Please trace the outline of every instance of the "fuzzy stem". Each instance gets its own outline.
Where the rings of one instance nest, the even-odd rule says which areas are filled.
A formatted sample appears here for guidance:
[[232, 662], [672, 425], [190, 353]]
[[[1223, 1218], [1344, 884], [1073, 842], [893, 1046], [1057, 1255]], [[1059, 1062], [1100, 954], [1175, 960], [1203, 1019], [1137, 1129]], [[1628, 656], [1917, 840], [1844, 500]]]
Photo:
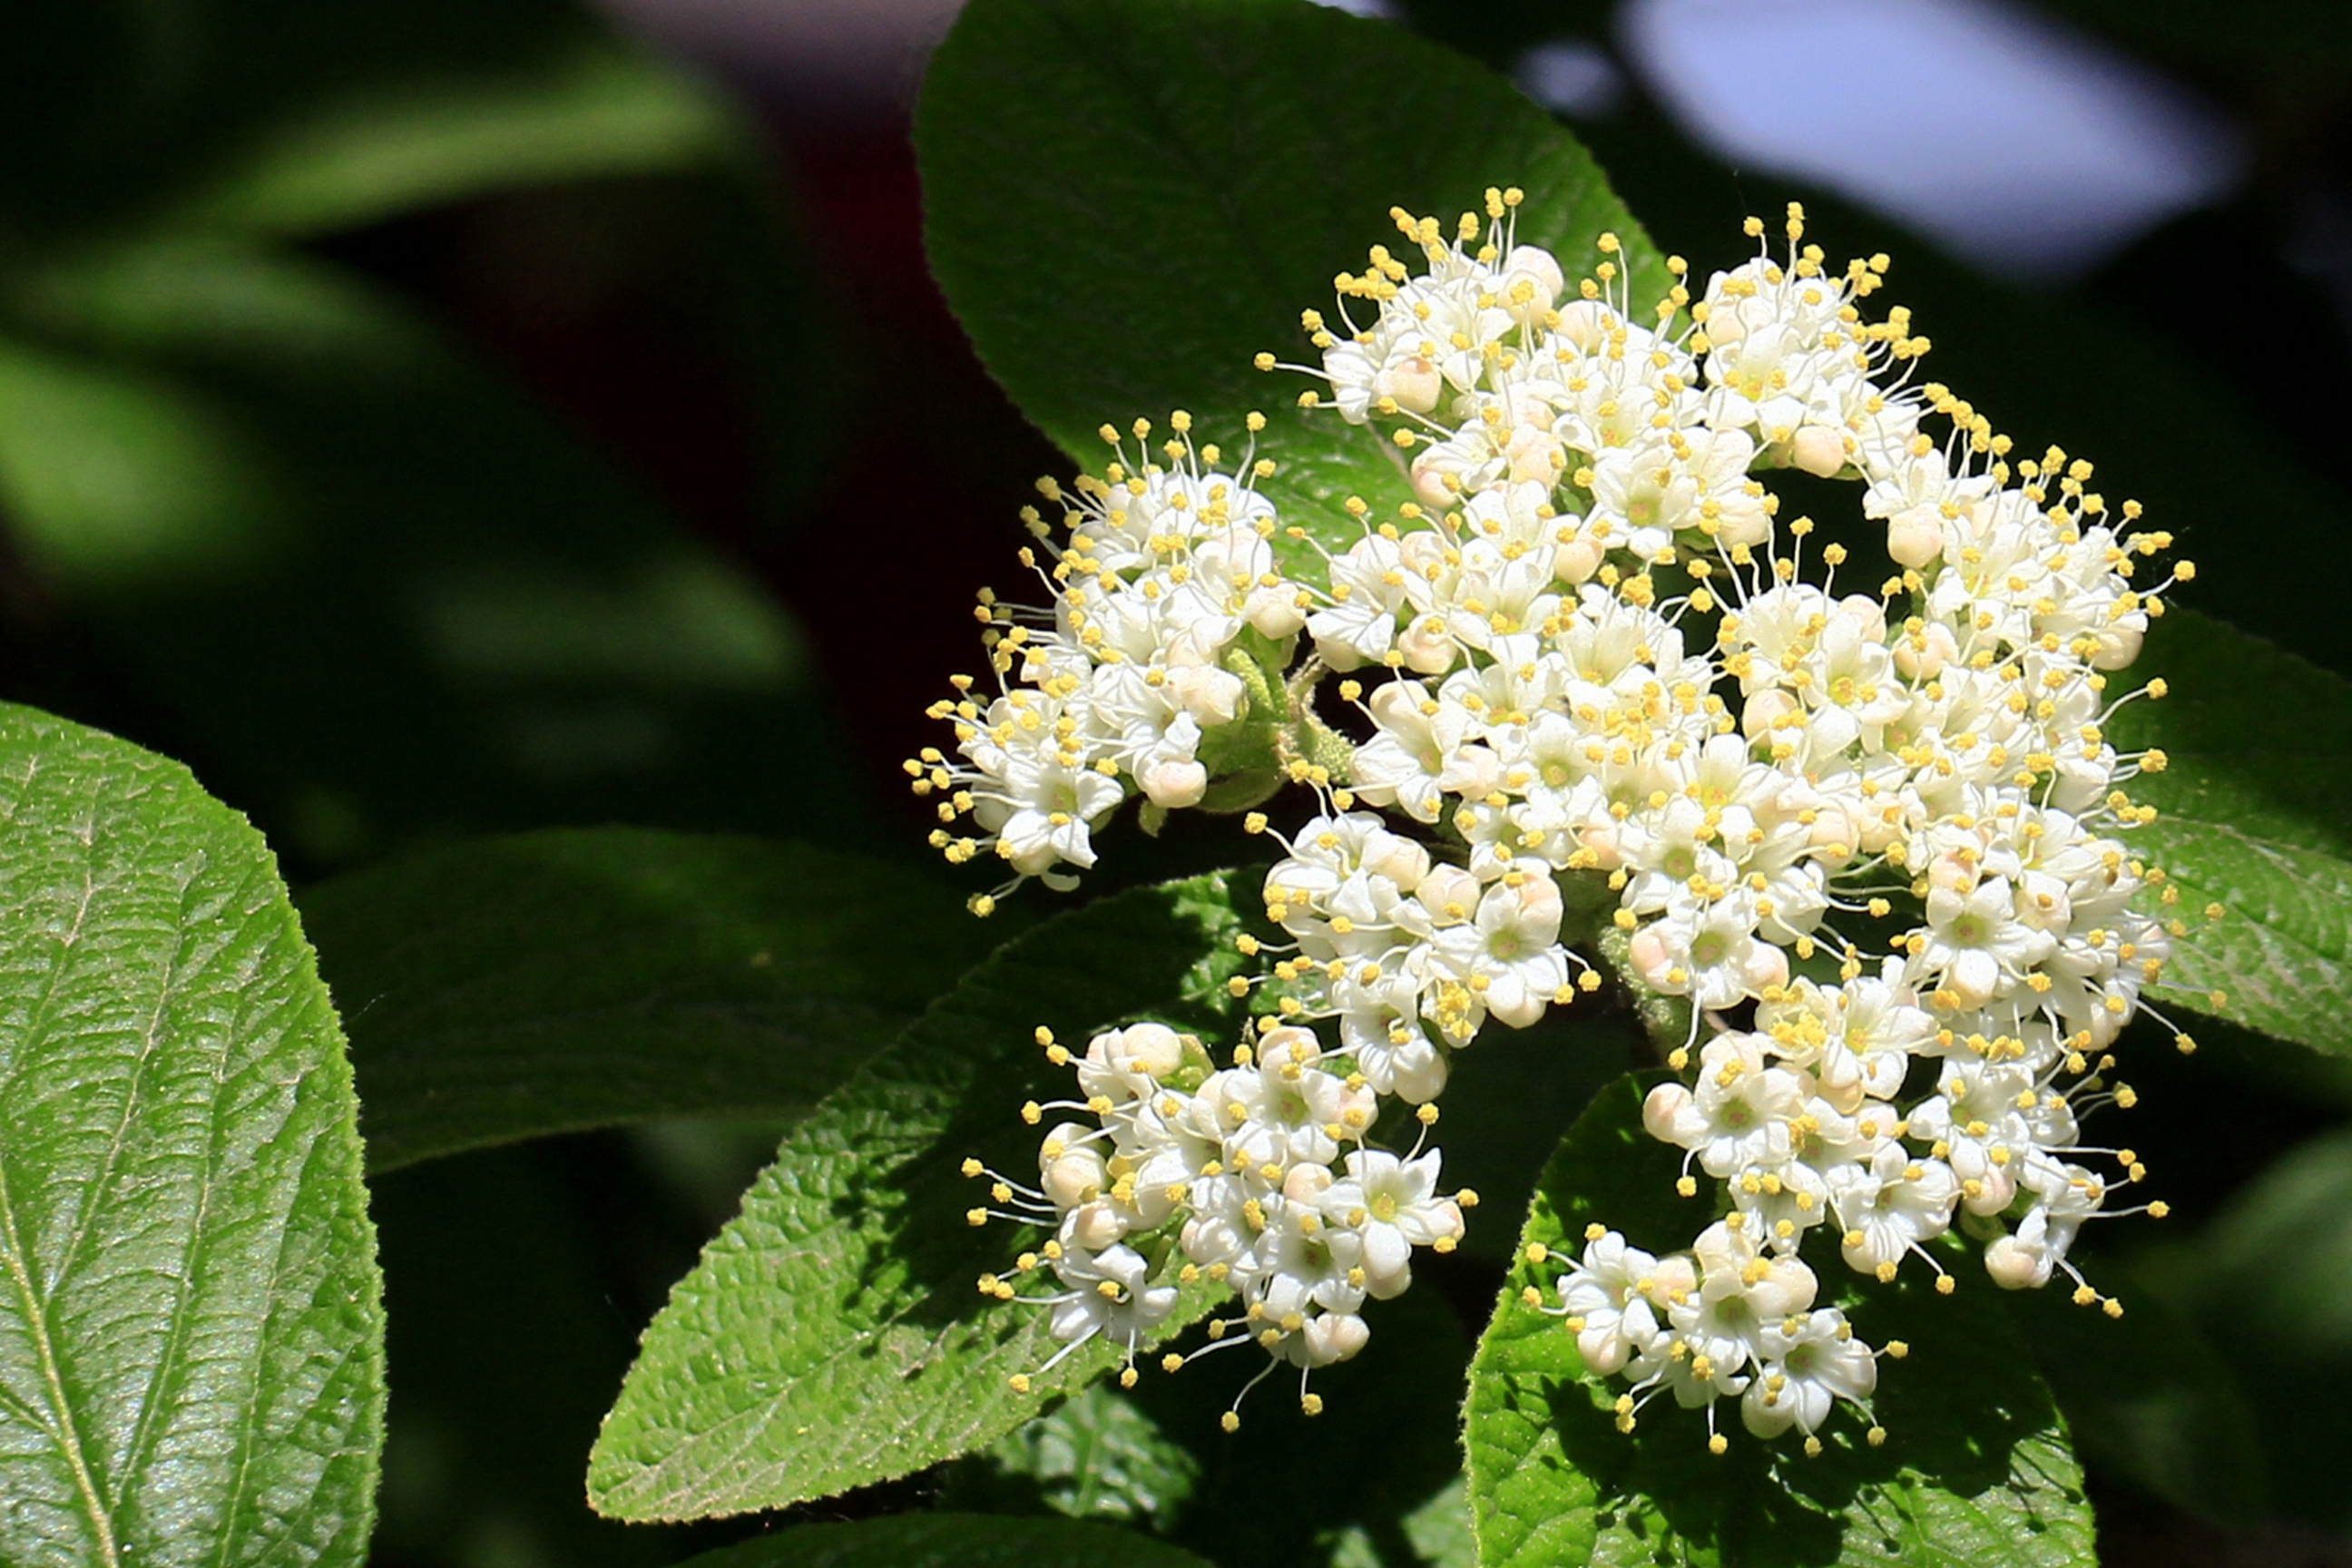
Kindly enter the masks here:
[[1628, 995], [1662, 1066], [1675, 1051], [1684, 1048], [1690, 1039], [1693, 1018], [1689, 999], [1658, 993], [1641, 981], [1630, 957], [1630, 933], [1612, 923], [1602, 928], [1596, 944], [1601, 960]]

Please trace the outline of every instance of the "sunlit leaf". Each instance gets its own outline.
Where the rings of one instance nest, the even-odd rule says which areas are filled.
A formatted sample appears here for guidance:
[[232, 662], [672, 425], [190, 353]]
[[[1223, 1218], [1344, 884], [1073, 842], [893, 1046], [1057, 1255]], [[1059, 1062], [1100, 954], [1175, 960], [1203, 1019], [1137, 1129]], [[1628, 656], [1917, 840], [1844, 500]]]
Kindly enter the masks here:
[[16, 1568], [358, 1564], [368, 1545], [383, 1404], [383, 1317], [349, 1071], [335, 1016], [266, 845], [176, 764], [98, 732], [13, 706], [0, 713], [0, 1559]]

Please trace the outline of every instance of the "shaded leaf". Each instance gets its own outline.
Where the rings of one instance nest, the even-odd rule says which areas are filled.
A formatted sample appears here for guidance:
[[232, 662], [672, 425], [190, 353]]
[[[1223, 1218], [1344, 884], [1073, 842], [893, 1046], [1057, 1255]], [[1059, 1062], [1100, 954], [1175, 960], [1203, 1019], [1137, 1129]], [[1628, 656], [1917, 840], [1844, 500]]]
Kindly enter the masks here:
[[1165, 1535], [1198, 1487], [1202, 1464], [1182, 1436], [1169, 1432], [1130, 1395], [1097, 1383], [1013, 1431], [967, 1463], [949, 1482], [944, 1500], [954, 1506], [1014, 1513], [1046, 1510], [1076, 1519], [1143, 1523]]
[[608, 828], [555, 831], [450, 845], [320, 884], [300, 897], [327, 976], [348, 1010], [373, 1171], [481, 1144], [667, 1115], [784, 1113], [809, 1108], [889, 1042], [1010, 930], [974, 920], [950, 891], [880, 861], [812, 846]]
[[2121, 1320], [2083, 1311], [2061, 1290], [2029, 1291], [2009, 1298], [2009, 1306], [2067, 1421], [2083, 1458], [2097, 1474], [2121, 1477], [2195, 1516], [2239, 1523], [2259, 1521], [2270, 1511], [2271, 1494], [2259, 1421], [2231, 1366], [2215, 1341], [2162, 1295], [2142, 1287], [2126, 1263], [2101, 1257], [2095, 1268], [2101, 1288], [2127, 1304]]
[[1054, 1519], [1017, 1519], [942, 1512], [903, 1515], [849, 1523], [803, 1525], [765, 1538], [694, 1558], [679, 1568], [1100, 1568], [1108, 1562], [1138, 1568], [1209, 1568], [1202, 1560], [1175, 1547], [1104, 1525]]
[[1598, 259], [1591, 246], [1605, 229], [1626, 237], [1637, 300], [1662, 297], [1671, 279], [1578, 142], [1498, 76], [1394, 27], [1286, 0], [980, 0], [967, 7], [930, 65], [916, 124], [933, 270], [987, 365], [1033, 420], [1081, 462], [1103, 453], [1098, 427], [1186, 408], [1201, 419], [1203, 437], [1239, 450], [1244, 410], [1265, 407], [1273, 422], [1258, 447], [1283, 467], [1262, 489], [1328, 544], [1353, 542], [1361, 527], [1340, 504], [1359, 493], [1383, 514], [1412, 497], [1384, 434], [1291, 407], [1303, 382], [1253, 370], [1260, 350], [1290, 361], [1313, 353], [1298, 323], [1302, 309], [1331, 311], [1333, 274], [1360, 266], [1370, 246], [1398, 243], [1391, 207], [1453, 219], [1494, 186], [1523, 186], [1519, 237], [1554, 248], [1572, 277]]
[[[1769, 1444], [1748, 1436], [1729, 1414], [1729, 1453], [1711, 1456], [1705, 1422], [1664, 1397], [1643, 1415], [1633, 1435], [1617, 1432], [1612, 1407], [1626, 1384], [1589, 1375], [1561, 1320], [1523, 1304], [1518, 1291], [1533, 1286], [1549, 1299], [1590, 1223], [1600, 1222], [1660, 1255], [1685, 1245], [1715, 1214], [1673, 1194], [1681, 1154], [1645, 1133], [1639, 1114], [1646, 1082], [1636, 1077], [1603, 1092], [1568, 1136], [1539, 1184], [1515, 1267], [1473, 1364], [1465, 1417], [1474, 1515], [1482, 1564], [1633, 1563], [1672, 1550], [1685, 1563], [1730, 1565], [2011, 1564], [2067, 1568], [2092, 1559], [2092, 1521], [2061, 1420], [1989, 1282], [1969, 1278], [1948, 1299], [1913, 1279], [1862, 1292], [1840, 1277], [1823, 1278], [1824, 1299], [1843, 1299], [1864, 1339], [1909, 1342], [1907, 1361], [1885, 1363], [1873, 1413], [1890, 1436], [1873, 1448], [1851, 1410], [1822, 1429], [1823, 1456], [1805, 1460], [1792, 1438]], [[1525, 1260], [1534, 1243], [1557, 1255], [1541, 1266]]]
[[382, 1293], [363, 1191], [352, 1084], [336, 1019], [267, 847], [243, 819], [208, 797], [182, 767], [96, 731], [13, 706], [0, 713], [0, 1559], [16, 1568], [358, 1563], [368, 1545], [383, 1400]]
[[[653, 1325], [591, 1458], [589, 1495], [601, 1512], [630, 1520], [684, 1519], [771, 1508], [905, 1474], [988, 1442], [1034, 1415], [1045, 1401], [1087, 1384], [1118, 1358], [1098, 1342], [1020, 1394], [1007, 1385], [1011, 1374], [1036, 1371], [1056, 1352], [1042, 1310], [988, 1303], [972, 1288], [979, 1274], [1005, 1268], [1022, 1243], [1012, 1230], [967, 1226], [963, 1212], [986, 1194], [958, 1172], [967, 1155], [1011, 1171], [1034, 1160], [1037, 1134], [1014, 1114], [1024, 1100], [1067, 1098], [1070, 1074], [1047, 1063], [1032, 1038], [1039, 1024], [1080, 1043], [1098, 1027], [1146, 1016], [1198, 1030], [1213, 1043], [1236, 1027], [1241, 1005], [1223, 988], [1243, 963], [1232, 946], [1257, 884], [1252, 873], [1234, 871], [1130, 891], [1047, 921], [971, 972], [904, 1037], [801, 1122]], [[1170, 1328], [1207, 1309], [1204, 1290]]]
[[[2194, 1314], [2212, 1343], [2223, 1348], [2256, 1412], [2254, 1426], [2272, 1481], [2271, 1496], [2281, 1512], [2339, 1532], [2352, 1529], [2352, 1498], [2341, 1484], [2341, 1457], [2352, 1448], [2352, 1406], [2329, 1393], [2352, 1376], [2352, 1298], [2344, 1288], [2352, 1272], [2352, 1128], [2309, 1141], [2289, 1151], [2235, 1198], [2196, 1237], [2151, 1256], [2138, 1272], [2176, 1307]], [[2262, 1345], [2292, 1345], [2294, 1384], [2284, 1386], [2249, 1352]]]
[[[1449, 1527], [1466, 1539], [1467, 1516], [1455, 1431], [1469, 1346], [1445, 1293], [1458, 1269], [1427, 1257], [1416, 1264], [1417, 1287], [1401, 1298], [1367, 1306], [1373, 1342], [1359, 1358], [1315, 1372], [1312, 1389], [1327, 1402], [1322, 1417], [1307, 1418], [1296, 1402], [1297, 1374], [1285, 1368], [1244, 1404], [1242, 1431], [1228, 1436], [1218, 1419], [1263, 1361], [1213, 1356], [1172, 1376], [1148, 1374], [1132, 1393], [1098, 1384], [948, 1469], [943, 1503], [993, 1512], [1054, 1511], [1133, 1521], [1229, 1568], [1409, 1568], [1423, 1563], [1454, 1563]], [[1330, 1442], [1335, 1434], [1349, 1445], [1349, 1485], [1297, 1490], [1277, 1510], [1267, 1507], [1267, 1452]]]

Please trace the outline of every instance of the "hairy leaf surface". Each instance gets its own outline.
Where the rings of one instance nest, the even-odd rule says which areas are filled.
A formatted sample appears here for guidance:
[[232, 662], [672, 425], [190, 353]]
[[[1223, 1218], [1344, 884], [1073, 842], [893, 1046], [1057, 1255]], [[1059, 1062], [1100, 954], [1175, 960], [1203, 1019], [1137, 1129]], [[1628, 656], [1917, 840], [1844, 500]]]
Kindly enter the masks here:
[[369, 1538], [383, 1399], [382, 1292], [362, 1181], [352, 1081], [336, 1018], [268, 848], [244, 819], [207, 796], [183, 767], [117, 740], [23, 708], [0, 708], [0, 1561], [17, 1568], [143, 1568], [360, 1563]]
[[973, 1289], [979, 1274], [1004, 1270], [1034, 1233], [966, 1224], [966, 1208], [987, 1201], [986, 1188], [960, 1175], [968, 1155], [1010, 1173], [1034, 1167], [1040, 1133], [1016, 1114], [1025, 1100], [1066, 1100], [1076, 1091], [1070, 1070], [1048, 1063], [1032, 1037], [1041, 1023], [1080, 1049], [1094, 1029], [1147, 1016], [1199, 1031], [1213, 1047], [1233, 1032], [1241, 1006], [1223, 986], [1242, 963], [1232, 944], [1256, 879], [1235, 871], [1134, 890], [1047, 921], [971, 972], [899, 1040], [788, 1133], [776, 1159], [655, 1321], [592, 1456], [588, 1489], [599, 1511], [627, 1520], [672, 1520], [772, 1508], [904, 1474], [985, 1443], [1035, 1414], [1045, 1400], [1086, 1384], [1118, 1358], [1110, 1346], [1092, 1344], [1022, 1394], [1007, 1380], [1039, 1368], [1056, 1352], [1042, 1310], [988, 1302]]
[[[1730, 1451], [1711, 1456], [1704, 1419], [1664, 1395], [1642, 1412], [1633, 1435], [1617, 1432], [1612, 1407], [1627, 1384], [1588, 1373], [1561, 1320], [1524, 1304], [1519, 1292], [1531, 1286], [1556, 1304], [1555, 1282], [1581, 1250], [1586, 1226], [1600, 1222], [1659, 1256], [1689, 1245], [1715, 1211], [1673, 1194], [1681, 1154], [1647, 1135], [1639, 1114], [1646, 1081], [1636, 1077], [1603, 1092], [1566, 1138], [1537, 1190], [1515, 1266], [1473, 1364], [1465, 1419], [1479, 1563], [1491, 1568], [1581, 1563], [1624, 1565], [1666, 1561], [1736, 1568], [1804, 1568], [1830, 1564], [2067, 1568], [2092, 1560], [2092, 1520], [2063, 1425], [1991, 1284], [1969, 1270], [1948, 1299], [1928, 1289], [1916, 1265], [1898, 1286], [1853, 1289], [1843, 1268], [1823, 1261], [1822, 1299], [1845, 1304], [1864, 1339], [1908, 1342], [1908, 1360], [1883, 1361], [1874, 1415], [1889, 1433], [1883, 1447], [1864, 1442], [1866, 1422], [1843, 1408], [1822, 1431], [1823, 1456], [1806, 1460], [1793, 1434], [1769, 1444], [1746, 1435], [1732, 1403], [1717, 1407]], [[1539, 1245], [1549, 1254], [1540, 1266], [1528, 1257]]]
[[460, 843], [320, 884], [300, 899], [327, 976], [348, 1010], [372, 1170], [493, 1142], [665, 1115], [769, 1115], [806, 1110], [883, 1048], [1008, 931], [972, 919], [950, 891], [862, 856], [803, 845], [620, 828], [552, 831]]
[[[2192, 612], [2175, 609], [2162, 619], [2132, 674], [2165, 679], [2169, 695], [2124, 708], [2115, 725], [2119, 748], [2161, 747], [2169, 765], [2132, 784], [2133, 798], [2158, 808], [2158, 820], [2137, 832], [2132, 847], [2164, 868], [2181, 894], [2176, 912], [2188, 927], [2179, 957], [2152, 994], [2161, 1003], [2221, 1015], [2263, 1033], [2341, 1055], [2352, 1055], [2352, 1010], [2345, 1005], [2352, 978], [2352, 811], [2346, 807], [2343, 779], [2352, 753], [2352, 685], [2258, 638]], [[2217, 902], [2224, 913], [2216, 921], [2202, 912]]]
[[1600, 259], [1591, 247], [1604, 230], [1623, 236], [1633, 258], [1635, 308], [1646, 310], [1671, 281], [1636, 225], [1576, 140], [1497, 75], [1399, 29], [1317, 6], [1257, 0], [977, 0], [932, 59], [917, 122], [932, 268], [990, 369], [1033, 419], [1075, 458], [1092, 464], [1105, 450], [1097, 428], [1186, 408], [1201, 418], [1202, 437], [1240, 453], [1244, 411], [1264, 407], [1273, 422], [1257, 445], [1282, 468], [1264, 490], [1328, 546], [1345, 546], [1361, 529], [1341, 503], [1358, 494], [1385, 516], [1412, 497], [1389, 435], [1293, 406], [1309, 380], [1252, 368], [1261, 350], [1300, 363], [1316, 358], [1299, 318], [1310, 307], [1334, 321], [1333, 274], [1360, 268], [1375, 244], [1411, 253], [1388, 215], [1396, 205], [1450, 226], [1493, 185], [1526, 189], [1518, 237], [1553, 248], [1572, 279]]

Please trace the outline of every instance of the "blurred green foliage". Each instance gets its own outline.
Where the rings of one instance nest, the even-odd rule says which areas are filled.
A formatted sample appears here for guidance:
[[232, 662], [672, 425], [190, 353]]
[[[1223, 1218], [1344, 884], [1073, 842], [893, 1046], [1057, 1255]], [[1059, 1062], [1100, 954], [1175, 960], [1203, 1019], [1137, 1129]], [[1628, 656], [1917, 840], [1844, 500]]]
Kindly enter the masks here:
[[[761, 418], [755, 443], [778, 474], [803, 462], [781, 339], [798, 263], [744, 122], [710, 92], [622, 43], [569, 3], [437, 4], [378, 14], [254, 0], [35, 8], [8, 58], [44, 64], [13, 104], [0, 175], [0, 502], [22, 560], [19, 663], [64, 690], [110, 683], [134, 728], [193, 763], [310, 867], [351, 863], [411, 835], [617, 817], [692, 826], [772, 826], [777, 779], [841, 789], [801, 639], [787, 614], [634, 472], [415, 306], [315, 243], [357, 226], [556, 180], [601, 179], [626, 224], [656, 195], [716, 315], [702, 330], [734, 362], [740, 403]], [[566, 258], [574, 270], [599, 264], [589, 245]]]

